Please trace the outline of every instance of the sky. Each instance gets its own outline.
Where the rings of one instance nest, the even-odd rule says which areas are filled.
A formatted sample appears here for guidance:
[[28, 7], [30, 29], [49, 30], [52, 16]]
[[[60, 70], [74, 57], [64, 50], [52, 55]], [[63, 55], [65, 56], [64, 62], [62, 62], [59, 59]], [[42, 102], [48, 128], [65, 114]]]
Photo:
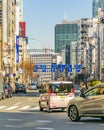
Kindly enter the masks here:
[[72, 20], [77, 20], [81, 18], [91, 18], [92, 16], [92, 0], [23, 0], [23, 18], [26, 23], [26, 35], [27, 35], [29, 39], [29, 44], [28, 42], [29, 48], [30, 49], [41, 49], [45, 47], [50, 47], [48, 48], [54, 49], [55, 37], [55, 25], [57, 24], [61, 24], [61, 23], [64, 18], [64, 17], [66, 13], [67, 20], [71, 21]]

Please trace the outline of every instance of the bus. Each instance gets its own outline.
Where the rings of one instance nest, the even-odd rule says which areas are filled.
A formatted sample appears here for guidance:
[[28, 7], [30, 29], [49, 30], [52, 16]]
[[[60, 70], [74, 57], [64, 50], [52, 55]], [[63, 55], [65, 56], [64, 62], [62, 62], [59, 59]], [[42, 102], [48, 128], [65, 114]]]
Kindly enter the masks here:
[[43, 109], [47, 109], [48, 112], [52, 111], [54, 109], [60, 109], [65, 110], [70, 99], [71, 100], [74, 96], [74, 89], [73, 82], [69, 81], [52, 81], [48, 83], [45, 87], [40, 95], [39, 99], [39, 103], [40, 111], [43, 111]]

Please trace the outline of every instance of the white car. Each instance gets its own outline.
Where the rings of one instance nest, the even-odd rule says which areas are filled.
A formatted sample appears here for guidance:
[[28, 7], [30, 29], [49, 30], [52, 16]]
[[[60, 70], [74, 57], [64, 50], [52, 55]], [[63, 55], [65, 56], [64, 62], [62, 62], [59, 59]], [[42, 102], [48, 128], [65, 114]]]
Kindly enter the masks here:
[[33, 83], [31, 83], [30, 86], [30, 90], [36, 90], [37, 88], [37, 84]]

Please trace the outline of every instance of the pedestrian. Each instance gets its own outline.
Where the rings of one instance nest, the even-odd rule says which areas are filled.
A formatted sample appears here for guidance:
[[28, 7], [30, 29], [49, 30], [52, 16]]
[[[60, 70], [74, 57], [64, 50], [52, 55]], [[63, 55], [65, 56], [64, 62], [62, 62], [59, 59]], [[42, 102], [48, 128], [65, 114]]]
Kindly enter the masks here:
[[84, 93], [87, 89], [85, 84], [84, 83], [83, 81], [80, 85], [81, 88], [81, 92]]

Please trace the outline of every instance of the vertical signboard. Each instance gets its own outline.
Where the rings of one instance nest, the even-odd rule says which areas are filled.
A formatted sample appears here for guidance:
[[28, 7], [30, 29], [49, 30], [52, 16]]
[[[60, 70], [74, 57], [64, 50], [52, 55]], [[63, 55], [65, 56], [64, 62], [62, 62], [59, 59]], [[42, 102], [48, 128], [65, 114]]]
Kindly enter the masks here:
[[25, 36], [26, 38], [26, 23], [24, 22], [19, 22], [19, 36], [24, 38]]
[[16, 63], [20, 62], [19, 61], [19, 36], [16, 36]]

